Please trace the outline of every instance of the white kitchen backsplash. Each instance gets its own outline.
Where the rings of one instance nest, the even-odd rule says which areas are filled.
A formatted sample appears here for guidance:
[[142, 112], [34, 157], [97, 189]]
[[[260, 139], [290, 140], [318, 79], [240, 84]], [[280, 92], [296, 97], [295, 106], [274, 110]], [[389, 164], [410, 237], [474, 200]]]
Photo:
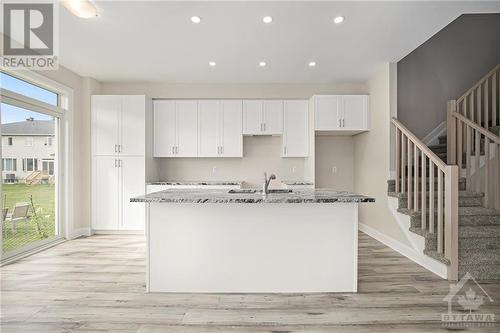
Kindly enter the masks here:
[[276, 174], [277, 180], [272, 182], [274, 186], [280, 186], [280, 180], [304, 180], [304, 172], [305, 158], [283, 158], [280, 156], [281, 150], [281, 136], [245, 136], [243, 140], [243, 146], [244, 158], [158, 158], [159, 175], [161, 180], [240, 180], [245, 182], [249, 186], [261, 186], [264, 171]]

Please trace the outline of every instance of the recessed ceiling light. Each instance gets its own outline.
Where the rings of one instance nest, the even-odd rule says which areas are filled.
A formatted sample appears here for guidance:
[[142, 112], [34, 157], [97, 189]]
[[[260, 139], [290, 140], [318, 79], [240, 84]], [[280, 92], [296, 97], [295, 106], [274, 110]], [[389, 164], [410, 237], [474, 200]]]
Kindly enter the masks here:
[[192, 16], [191, 19], [192, 22], [196, 24], [200, 23], [201, 21], [201, 17], [197, 16]]
[[216, 65], [217, 64], [213, 61], [210, 61], [208, 64], [210, 65], [208, 66], [215, 67]]
[[312, 62], [309, 62], [308, 66], [309, 64], [309, 67], [315, 67], [316, 66], [316, 62], [314, 61], [310, 61]]
[[270, 16], [267, 16], [263, 17], [263, 22], [267, 24], [271, 23], [273, 20], [274, 19]]
[[259, 63], [260, 68], [261, 67], [265, 67], [267, 65], [266, 62], [262, 61], [260, 62]]
[[334, 18], [334, 23], [339, 24], [343, 22], [344, 21], [344, 17], [342, 16], [338, 16]]

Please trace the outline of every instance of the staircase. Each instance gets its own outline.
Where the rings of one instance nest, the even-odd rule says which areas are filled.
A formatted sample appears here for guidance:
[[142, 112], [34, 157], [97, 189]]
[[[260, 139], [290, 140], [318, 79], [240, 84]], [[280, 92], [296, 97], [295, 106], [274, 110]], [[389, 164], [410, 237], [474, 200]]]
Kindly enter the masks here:
[[447, 277], [451, 280], [459, 279], [468, 272], [475, 278], [481, 280], [500, 279], [500, 101], [500, 64], [479, 81], [459, 99], [448, 102], [447, 135], [439, 137], [438, 144], [427, 147], [396, 119], [391, 120], [395, 127], [396, 165], [396, 180], [388, 180], [388, 195], [397, 199], [397, 213], [406, 215], [409, 219], [409, 232], [425, 239], [423, 254], [447, 266]]

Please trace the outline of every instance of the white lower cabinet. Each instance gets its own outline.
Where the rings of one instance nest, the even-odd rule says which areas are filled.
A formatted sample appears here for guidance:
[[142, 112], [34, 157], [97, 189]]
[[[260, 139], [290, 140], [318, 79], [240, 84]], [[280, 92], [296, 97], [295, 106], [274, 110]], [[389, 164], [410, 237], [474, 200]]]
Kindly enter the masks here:
[[145, 176], [145, 157], [95, 156], [93, 161], [92, 212], [92, 228], [95, 230], [143, 230], [145, 221], [145, 209], [144, 205], [129, 202], [131, 197], [137, 196], [145, 194], [144, 182]]

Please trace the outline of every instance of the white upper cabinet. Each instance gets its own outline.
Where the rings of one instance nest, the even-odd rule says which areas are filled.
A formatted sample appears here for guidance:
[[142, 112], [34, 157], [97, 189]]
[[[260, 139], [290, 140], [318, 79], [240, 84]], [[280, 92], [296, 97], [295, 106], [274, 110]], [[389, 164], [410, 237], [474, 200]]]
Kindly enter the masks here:
[[220, 135], [219, 131], [220, 123], [220, 101], [216, 100], [200, 100], [199, 103], [198, 126], [198, 157], [218, 157], [220, 150]]
[[242, 157], [243, 155], [242, 119], [242, 100], [224, 100], [220, 102], [221, 109], [220, 136], [221, 147], [220, 156], [225, 157]]
[[146, 103], [145, 96], [122, 96], [121, 129], [121, 141], [119, 151], [122, 155], [133, 156], [141, 156], [145, 155], [145, 107]]
[[93, 148], [93, 154], [102, 156], [109, 155], [115, 155], [118, 151], [118, 144], [120, 137], [120, 127], [119, 125], [121, 109], [121, 99], [116, 96], [95, 95], [97, 96], [92, 96], [92, 126]]
[[283, 131], [283, 101], [279, 100], [245, 100], [243, 103], [243, 134], [250, 135], [280, 135]]
[[154, 157], [196, 157], [198, 153], [198, 101], [194, 100], [155, 100], [154, 105]]
[[154, 129], [154, 157], [171, 157], [175, 156], [175, 148], [177, 143], [176, 136], [176, 110], [175, 101], [171, 100], [156, 100], [153, 105]]
[[244, 100], [243, 103], [243, 134], [249, 134], [247, 135], [258, 134], [262, 134], [262, 124], [263, 118], [262, 120], [263, 105], [262, 101], [258, 100]]
[[196, 157], [198, 152], [198, 123], [198, 101], [194, 100], [183, 100], [176, 102], [177, 145], [175, 151], [177, 157]]
[[198, 147], [198, 157], [242, 157], [242, 100], [199, 100], [198, 136], [199, 140]]
[[268, 100], [263, 102], [263, 134], [272, 134], [277, 135], [283, 133], [283, 101], [279, 100]]
[[282, 157], [307, 157], [309, 154], [309, 136], [308, 113], [308, 106], [309, 104], [307, 100], [288, 100], [284, 102], [284, 121], [282, 151]]
[[93, 154], [99, 156], [123, 155], [136, 156], [145, 156], [145, 111], [146, 103], [145, 96], [105, 95], [94, 95], [92, 98], [92, 126]]
[[368, 96], [364, 95], [360, 96], [352, 95], [346, 95], [342, 97], [342, 111], [343, 109], [342, 127], [343, 129], [354, 130], [368, 130]]
[[322, 95], [313, 97], [314, 104], [315, 124], [315, 130], [320, 131], [331, 131], [350, 134], [355, 134], [369, 129], [369, 120], [368, 95]]
[[315, 120], [315, 130], [326, 130], [339, 129], [341, 126], [340, 122], [341, 116], [341, 96], [333, 95], [329, 96], [314, 96]]

